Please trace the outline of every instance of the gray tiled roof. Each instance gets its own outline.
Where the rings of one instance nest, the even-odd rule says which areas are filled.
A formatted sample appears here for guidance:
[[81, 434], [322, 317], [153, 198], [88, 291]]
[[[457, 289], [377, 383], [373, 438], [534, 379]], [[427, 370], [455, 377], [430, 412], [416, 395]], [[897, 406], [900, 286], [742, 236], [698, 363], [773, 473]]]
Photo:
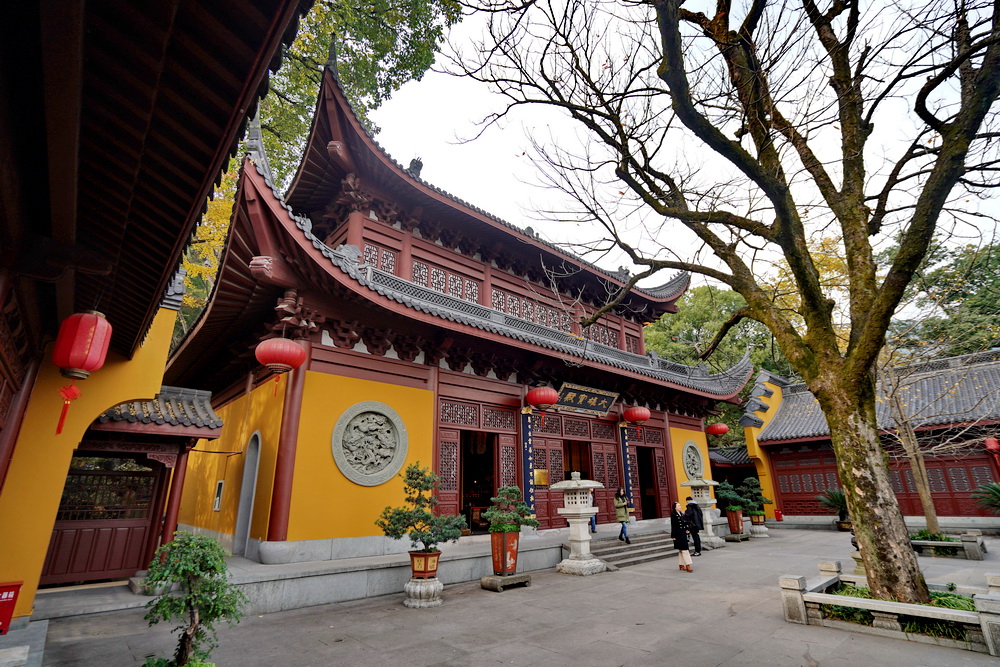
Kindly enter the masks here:
[[[900, 394], [904, 407], [914, 427], [921, 427], [1000, 419], [1000, 349], [988, 352], [949, 358], [897, 369], [901, 385]], [[790, 439], [829, 436], [829, 427], [817, 401], [803, 383], [784, 386], [782, 401], [774, 418], [760, 433], [759, 441], [776, 441]], [[879, 429], [895, 429], [895, 422], [892, 418], [886, 393], [879, 385], [876, 406]]]
[[211, 405], [211, 392], [163, 385], [154, 399], [142, 401], [131, 401], [119, 404], [102, 413], [96, 420], [103, 424], [110, 422], [121, 422], [181, 426], [191, 426], [215, 429], [223, 426], [223, 422], [214, 411]]
[[[740, 390], [752, 373], [753, 367], [748, 355], [730, 369], [712, 375], [704, 365], [686, 366], [658, 358], [655, 354], [637, 355], [587, 340], [532, 322], [507, 315], [476, 303], [469, 302], [405, 280], [367, 264], [359, 263], [362, 258], [358, 247], [345, 245], [332, 249], [312, 233], [312, 221], [307, 217], [295, 214], [268, 181], [273, 194], [308, 242], [347, 276], [382, 296], [425, 313], [557, 351], [561, 353], [635, 372], [657, 380], [719, 397], [729, 397]], [[268, 175], [250, 154], [255, 170], [267, 181]], [[688, 274], [681, 274], [673, 282], [689, 280]]]
[[724, 465], [743, 466], [752, 465], [752, 461], [748, 454], [746, 444], [732, 447], [720, 448], [713, 447], [709, 449], [709, 458], [711, 463]]

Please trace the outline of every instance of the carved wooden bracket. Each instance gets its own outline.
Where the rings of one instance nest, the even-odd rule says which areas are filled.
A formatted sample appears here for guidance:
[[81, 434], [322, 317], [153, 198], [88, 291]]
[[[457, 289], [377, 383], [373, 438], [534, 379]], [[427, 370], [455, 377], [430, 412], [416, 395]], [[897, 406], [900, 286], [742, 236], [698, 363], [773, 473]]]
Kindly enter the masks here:
[[389, 329], [365, 328], [362, 333], [361, 337], [369, 353], [376, 356], [384, 356], [392, 344], [392, 335]]
[[298, 297], [295, 289], [288, 289], [277, 302], [275, 309], [279, 319], [271, 327], [272, 332], [280, 332], [283, 336], [293, 338], [308, 338], [310, 334], [314, 333], [319, 330], [319, 325], [325, 321], [325, 317], [316, 308], [305, 305], [303, 297]]
[[347, 321], [333, 319], [328, 321], [327, 329], [335, 346], [339, 348], [350, 349], [354, 347], [357, 342], [361, 340], [361, 335], [359, 331], [359, 324], [357, 320]]
[[393, 339], [393, 348], [396, 352], [400, 360], [408, 362], [413, 362], [420, 352], [422, 347], [425, 343], [424, 339], [418, 336], [410, 336], [396, 335]]

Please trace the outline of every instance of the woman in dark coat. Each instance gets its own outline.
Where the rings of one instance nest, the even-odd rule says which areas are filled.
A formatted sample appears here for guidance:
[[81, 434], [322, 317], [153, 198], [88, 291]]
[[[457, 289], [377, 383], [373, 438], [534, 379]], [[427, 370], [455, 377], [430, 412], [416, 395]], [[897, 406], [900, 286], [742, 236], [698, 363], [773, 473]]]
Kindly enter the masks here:
[[673, 508], [671, 515], [671, 530], [674, 546], [678, 550], [679, 564], [679, 569], [683, 571], [693, 572], [692, 565], [692, 560], [689, 549], [689, 540], [690, 526], [687, 518], [684, 514], [684, 510], [679, 502], [675, 502]]

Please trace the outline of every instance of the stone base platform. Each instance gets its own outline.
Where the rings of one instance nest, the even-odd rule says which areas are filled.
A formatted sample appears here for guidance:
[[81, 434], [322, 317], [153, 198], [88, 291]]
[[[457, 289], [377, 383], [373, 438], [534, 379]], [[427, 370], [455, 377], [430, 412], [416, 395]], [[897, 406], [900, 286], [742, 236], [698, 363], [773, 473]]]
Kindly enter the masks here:
[[741, 533], [739, 534], [729, 534], [724, 537], [725, 541], [730, 542], [739, 542], [749, 540], [751, 536], [747, 533]]
[[498, 575], [488, 575], [481, 578], [480, 581], [482, 589], [492, 590], [498, 592], [502, 592], [507, 587], [523, 584], [526, 587], [531, 585], [531, 575], [524, 573], [504, 576]]

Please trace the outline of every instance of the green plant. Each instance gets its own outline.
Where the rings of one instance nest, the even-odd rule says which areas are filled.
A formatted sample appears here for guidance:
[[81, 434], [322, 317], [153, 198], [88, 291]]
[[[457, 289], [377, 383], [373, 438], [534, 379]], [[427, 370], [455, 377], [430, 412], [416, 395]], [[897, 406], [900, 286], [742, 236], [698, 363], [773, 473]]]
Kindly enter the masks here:
[[200, 664], [209, 658], [211, 652], [217, 645], [216, 623], [224, 619], [232, 627], [240, 620], [246, 596], [227, 580], [229, 575], [225, 559], [226, 553], [215, 540], [207, 536], [177, 531], [172, 541], [160, 547], [149, 566], [146, 585], [164, 585], [169, 589], [174, 584], [179, 584], [179, 592], [175, 593], [169, 590], [148, 603], [149, 610], [145, 617], [151, 627], [161, 621], [178, 620], [183, 621], [173, 630], [181, 630], [177, 649], [172, 661], [156, 659], [150, 664], [180, 667]]
[[457, 541], [466, 525], [464, 516], [434, 514], [434, 509], [439, 502], [433, 494], [438, 484], [438, 477], [417, 462], [410, 465], [399, 475], [404, 481], [404, 486], [406, 506], [394, 508], [386, 506], [375, 523], [387, 537], [398, 539], [408, 536], [411, 541], [412, 551], [435, 552], [439, 543]]
[[489, 532], [511, 532], [518, 531], [522, 525], [537, 527], [540, 523], [531, 516], [531, 510], [523, 500], [523, 496], [520, 488], [516, 486], [503, 486], [498, 489], [497, 496], [491, 498], [491, 507], [482, 513], [482, 517], [489, 522]]
[[975, 498], [978, 506], [991, 510], [994, 515], [1000, 514], [1000, 483], [992, 482], [983, 485], [979, 487], [972, 493], [972, 497]]
[[[926, 527], [909, 535], [909, 539], [914, 540], [942, 541], [949, 542], [957, 542], [961, 541], [940, 533], [932, 533]], [[933, 547], [933, 554], [941, 556], [953, 556], [958, 554], [958, 547]], [[913, 545], [914, 550], [918, 553], [922, 553], [923, 549], [923, 545]]]
[[826, 489], [823, 493], [816, 496], [821, 506], [825, 507], [837, 513], [839, 521], [848, 521], [848, 510], [846, 496], [842, 489]]
[[758, 477], [746, 477], [740, 487], [736, 491], [744, 498], [745, 502], [744, 508], [747, 510], [747, 515], [760, 515], [764, 514], [763, 505], [772, 504], [773, 500], [766, 498], [763, 494]]
[[728, 511], [740, 511], [749, 506], [749, 501], [744, 497], [727, 481], [723, 481], [718, 484], [715, 489], [717, 504]]
[[[967, 641], [967, 629], [964, 625], [947, 621], [940, 621], [924, 617], [900, 615], [898, 619], [905, 633], [916, 633], [962, 641]], [[824, 617], [872, 626], [873, 618], [870, 611], [854, 607], [823, 604], [821, 609]], [[953, 593], [931, 592], [931, 601], [928, 606], [932, 606], [971, 611], [975, 611], [975, 604], [970, 597]], [[828, 591], [830, 594], [867, 599], [872, 599], [872, 595], [868, 587], [859, 587], [848, 584], [842, 584]]]

